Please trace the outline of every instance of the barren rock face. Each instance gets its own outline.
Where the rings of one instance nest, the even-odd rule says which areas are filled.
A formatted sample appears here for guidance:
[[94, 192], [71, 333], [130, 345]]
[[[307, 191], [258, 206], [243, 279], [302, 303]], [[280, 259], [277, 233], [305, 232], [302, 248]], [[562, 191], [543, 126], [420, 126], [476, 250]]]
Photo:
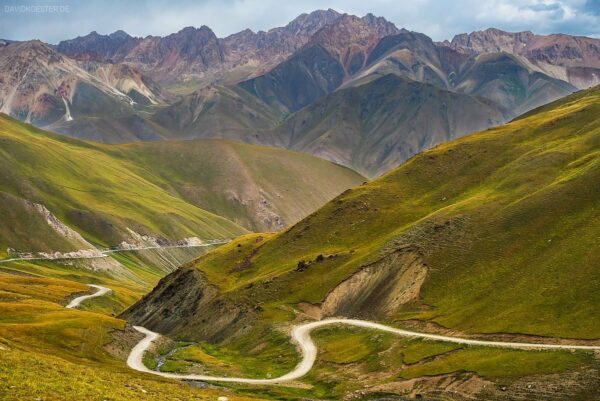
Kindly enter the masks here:
[[323, 316], [365, 316], [383, 318], [390, 316], [406, 303], [418, 299], [421, 286], [427, 276], [427, 268], [416, 251], [409, 249], [400, 249], [363, 268], [331, 290], [323, 302], [321, 308]]
[[163, 97], [157, 85], [130, 66], [115, 64], [104, 64], [87, 61], [77, 61], [54, 51], [47, 45], [39, 41], [30, 41], [6, 45], [0, 48], [0, 111], [24, 121], [40, 126], [46, 126], [59, 121], [69, 121], [76, 117], [108, 115], [114, 117], [131, 112], [131, 106], [137, 102], [152, 104], [160, 103]]
[[273, 67], [306, 43], [312, 35], [324, 26], [336, 20], [341, 14], [330, 9], [301, 15], [285, 26], [255, 33], [248, 29], [221, 39], [217, 38], [213, 31], [205, 25], [199, 28], [187, 27], [176, 33], [163, 37], [150, 36], [145, 38], [133, 38], [121, 30], [109, 35], [98, 35], [95, 31], [87, 35], [58, 43], [58, 51], [78, 60], [91, 60], [101, 62], [128, 63], [143, 71], [158, 80], [175, 80], [202, 79], [208, 74], [207, 83], [222, 77], [222, 69], [236, 71], [241, 68], [252, 68], [246, 74], [255, 75]]
[[352, 75], [363, 67], [367, 59], [369, 53], [377, 44], [381, 38], [397, 33], [398, 31], [394, 24], [382, 18], [378, 18], [370, 14], [362, 18], [345, 14], [330, 24], [321, 29], [311, 38], [310, 43], [316, 43], [321, 45], [343, 65], [347, 75]]
[[[361, 18], [344, 14], [328, 9], [300, 15], [284, 27], [279, 27], [266, 31], [254, 32], [248, 29], [221, 39], [216, 37], [212, 30], [205, 26], [198, 28], [188, 27], [176, 33], [163, 37], [150, 36], [145, 38], [135, 38], [120, 30], [109, 35], [100, 35], [94, 32], [82, 37], [60, 42], [57, 48], [60, 52], [78, 60], [91, 60], [99, 62], [128, 63], [160, 81], [176, 81], [199, 80], [208, 84], [217, 81], [230, 81], [229, 75], [237, 77], [237, 81], [264, 73], [278, 64], [306, 44], [323, 28], [328, 28], [316, 42], [322, 42], [325, 37], [330, 45], [330, 50], [336, 49], [343, 64], [352, 64], [355, 71], [364, 61], [367, 55], [355, 56], [356, 51], [363, 52], [374, 46], [379, 38], [397, 32], [397, 28], [383, 18], [369, 14]], [[350, 45], [360, 47], [346, 54]]]
[[504, 52], [524, 57], [543, 68], [548, 65], [562, 67], [569, 82], [580, 88], [590, 87], [596, 84], [600, 75], [600, 39], [596, 39], [585, 37], [572, 36], [563, 34], [537, 35], [530, 32], [519, 32], [513, 33], [491, 28], [486, 30], [473, 32], [469, 34], [456, 35], [451, 42], [445, 42], [448, 46], [462, 53], [469, 54], [482, 54], [494, 52]]

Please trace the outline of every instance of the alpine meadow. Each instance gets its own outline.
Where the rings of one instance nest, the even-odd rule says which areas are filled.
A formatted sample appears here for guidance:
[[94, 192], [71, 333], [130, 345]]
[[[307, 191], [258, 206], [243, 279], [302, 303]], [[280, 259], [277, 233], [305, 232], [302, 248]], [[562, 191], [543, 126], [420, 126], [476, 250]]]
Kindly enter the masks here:
[[600, 9], [595, 1], [456, 1], [426, 0], [416, 3], [303, 0], [290, 4], [254, 0], [223, 2], [100, 1], [31, 3], [9, 0], [0, 10], [0, 401], [75, 401], [294, 401], [600, 401], [600, 31]]

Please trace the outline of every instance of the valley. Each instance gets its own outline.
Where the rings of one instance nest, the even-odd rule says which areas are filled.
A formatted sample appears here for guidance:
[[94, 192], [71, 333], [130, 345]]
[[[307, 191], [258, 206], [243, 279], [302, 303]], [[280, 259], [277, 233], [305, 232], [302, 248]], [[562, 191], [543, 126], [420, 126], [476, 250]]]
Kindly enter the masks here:
[[[262, 378], [291, 371], [297, 360], [281, 328], [288, 322], [343, 316], [390, 322], [420, 332], [462, 337], [477, 334], [497, 341], [540, 342], [552, 337], [587, 340], [597, 338], [594, 307], [583, 307], [581, 302], [595, 303], [594, 263], [584, 262], [593, 270], [579, 269], [566, 260], [592, 260], [598, 257], [595, 238], [597, 206], [592, 183], [597, 172], [597, 126], [598, 88], [567, 98], [533, 112], [509, 124], [436, 147], [374, 181], [344, 193], [303, 221], [275, 235], [244, 235], [165, 278], [151, 293], [123, 314], [130, 322], [171, 337], [201, 343], [203, 351], [215, 356], [210, 343], [226, 349], [225, 355], [253, 354], [262, 368], [271, 355], [281, 355], [275, 366], [264, 367]], [[481, 365], [462, 376], [453, 376], [446, 385], [458, 385], [482, 377], [519, 383], [520, 369], [490, 373], [496, 361], [482, 356]], [[519, 354], [519, 364], [567, 379], [567, 371], [545, 370], [559, 363], [535, 362], [536, 358], [561, 358], [563, 354]], [[423, 364], [434, 369], [445, 364], [444, 374], [462, 371], [451, 352]], [[397, 389], [401, 394], [412, 394], [429, 382], [422, 378]], [[569, 215], [569, 225], [558, 224], [554, 217], [580, 204], [580, 211]], [[592, 378], [583, 388], [563, 390], [570, 394], [584, 394], [594, 388]], [[548, 290], [561, 306], [561, 314], [555, 314], [555, 305], [544, 302]], [[193, 371], [195, 366], [176, 359], [171, 366]], [[491, 351], [466, 349], [460, 360]], [[511, 351], [495, 351], [505, 367]], [[595, 365], [591, 358], [581, 366], [580, 374]], [[535, 175], [530, 165], [539, 165], [545, 173]], [[571, 126], [577, 126], [578, 136], [571, 136]], [[306, 380], [318, 380], [312, 372]], [[506, 231], [508, 227], [526, 235]], [[202, 294], [190, 299], [189, 293]], [[398, 377], [390, 374], [385, 381]], [[561, 252], [567, 246], [571, 253]]]
[[600, 401], [600, 43], [596, 9], [590, 4], [490, 2], [449, 5], [436, 1], [410, 8], [387, 1], [313, 10], [308, 2], [274, 4], [252, 0], [222, 4], [212, 2], [160, 4], [155, 0], [97, 6], [93, 2], [67, 6], [6, 6], [0, 12], [0, 86], [0, 400], [5, 401], [209, 401]]

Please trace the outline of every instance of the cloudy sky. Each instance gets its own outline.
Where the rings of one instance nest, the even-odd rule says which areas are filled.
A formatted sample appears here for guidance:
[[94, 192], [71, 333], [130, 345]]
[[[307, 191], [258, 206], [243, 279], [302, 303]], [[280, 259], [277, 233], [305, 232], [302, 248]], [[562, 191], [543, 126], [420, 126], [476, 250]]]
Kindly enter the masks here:
[[220, 37], [248, 28], [256, 31], [284, 25], [299, 14], [319, 9], [332, 8], [338, 11], [361, 16], [369, 12], [386, 18], [400, 27], [425, 33], [435, 40], [451, 39], [454, 34], [493, 27], [511, 31], [529, 30], [542, 34], [561, 32], [571, 34], [600, 37], [600, 0], [370, 0], [193, 0], [172, 1], [160, 0], [133, 1], [103, 0], [0, 0], [0, 38], [16, 40], [23, 40], [36, 38], [51, 43], [96, 31], [103, 34], [122, 29], [134, 36], [163, 35], [175, 32], [186, 26], [208, 25]]

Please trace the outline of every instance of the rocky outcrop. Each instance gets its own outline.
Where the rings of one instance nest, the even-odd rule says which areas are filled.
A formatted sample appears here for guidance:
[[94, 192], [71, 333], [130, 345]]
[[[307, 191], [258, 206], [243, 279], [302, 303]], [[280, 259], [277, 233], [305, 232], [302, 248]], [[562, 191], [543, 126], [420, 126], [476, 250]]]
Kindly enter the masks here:
[[361, 18], [351, 15], [344, 14], [333, 22], [322, 28], [311, 37], [309, 43], [319, 44], [323, 47], [343, 66], [346, 76], [350, 76], [362, 69], [365, 64], [370, 51], [375, 47], [381, 38], [397, 33], [398, 30], [393, 23], [389, 22], [383, 18], [378, 18], [371, 14]]
[[225, 339], [231, 334], [240, 330], [253, 320], [253, 313], [249, 305], [235, 304], [220, 296], [218, 289], [209, 283], [201, 272], [193, 267], [183, 267], [175, 272], [163, 278], [153, 290], [138, 302], [124, 312], [121, 317], [136, 325], [140, 325], [155, 331], [173, 336], [179, 336], [194, 340], [204, 340], [221, 341]]
[[446, 41], [446, 45], [460, 52], [470, 54], [479, 54], [501, 52], [524, 56], [529, 59], [555, 65], [566, 66], [577, 66], [600, 67], [600, 39], [562, 34], [542, 35], [536, 35], [529, 31], [521, 32], [508, 32], [493, 28], [482, 31], [476, 31], [469, 34], [464, 33], [455, 36], [450, 43]]
[[86, 240], [77, 232], [63, 223], [42, 204], [28, 202], [31, 206], [34, 209], [41, 215], [42, 215], [50, 227], [60, 235], [77, 247], [85, 247], [85, 249], [81, 249], [77, 251], [86, 257], [101, 257], [102, 255], [95, 247]]
[[361, 317], [371, 319], [382, 319], [389, 318], [405, 304], [418, 300], [420, 288], [427, 275], [427, 268], [416, 250], [412, 248], [404, 248], [393, 252], [364, 267], [330, 291], [321, 306], [321, 312], [323, 317], [336, 316], [344, 316]]
[[308, 14], [302, 14], [283, 27], [274, 28], [267, 31], [254, 32], [248, 29], [231, 35], [221, 40], [225, 53], [226, 60], [230, 63], [237, 64], [257, 64], [262, 69], [275, 66], [301, 47], [320, 29], [338, 19], [342, 15], [333, 9], [317, 10]]

